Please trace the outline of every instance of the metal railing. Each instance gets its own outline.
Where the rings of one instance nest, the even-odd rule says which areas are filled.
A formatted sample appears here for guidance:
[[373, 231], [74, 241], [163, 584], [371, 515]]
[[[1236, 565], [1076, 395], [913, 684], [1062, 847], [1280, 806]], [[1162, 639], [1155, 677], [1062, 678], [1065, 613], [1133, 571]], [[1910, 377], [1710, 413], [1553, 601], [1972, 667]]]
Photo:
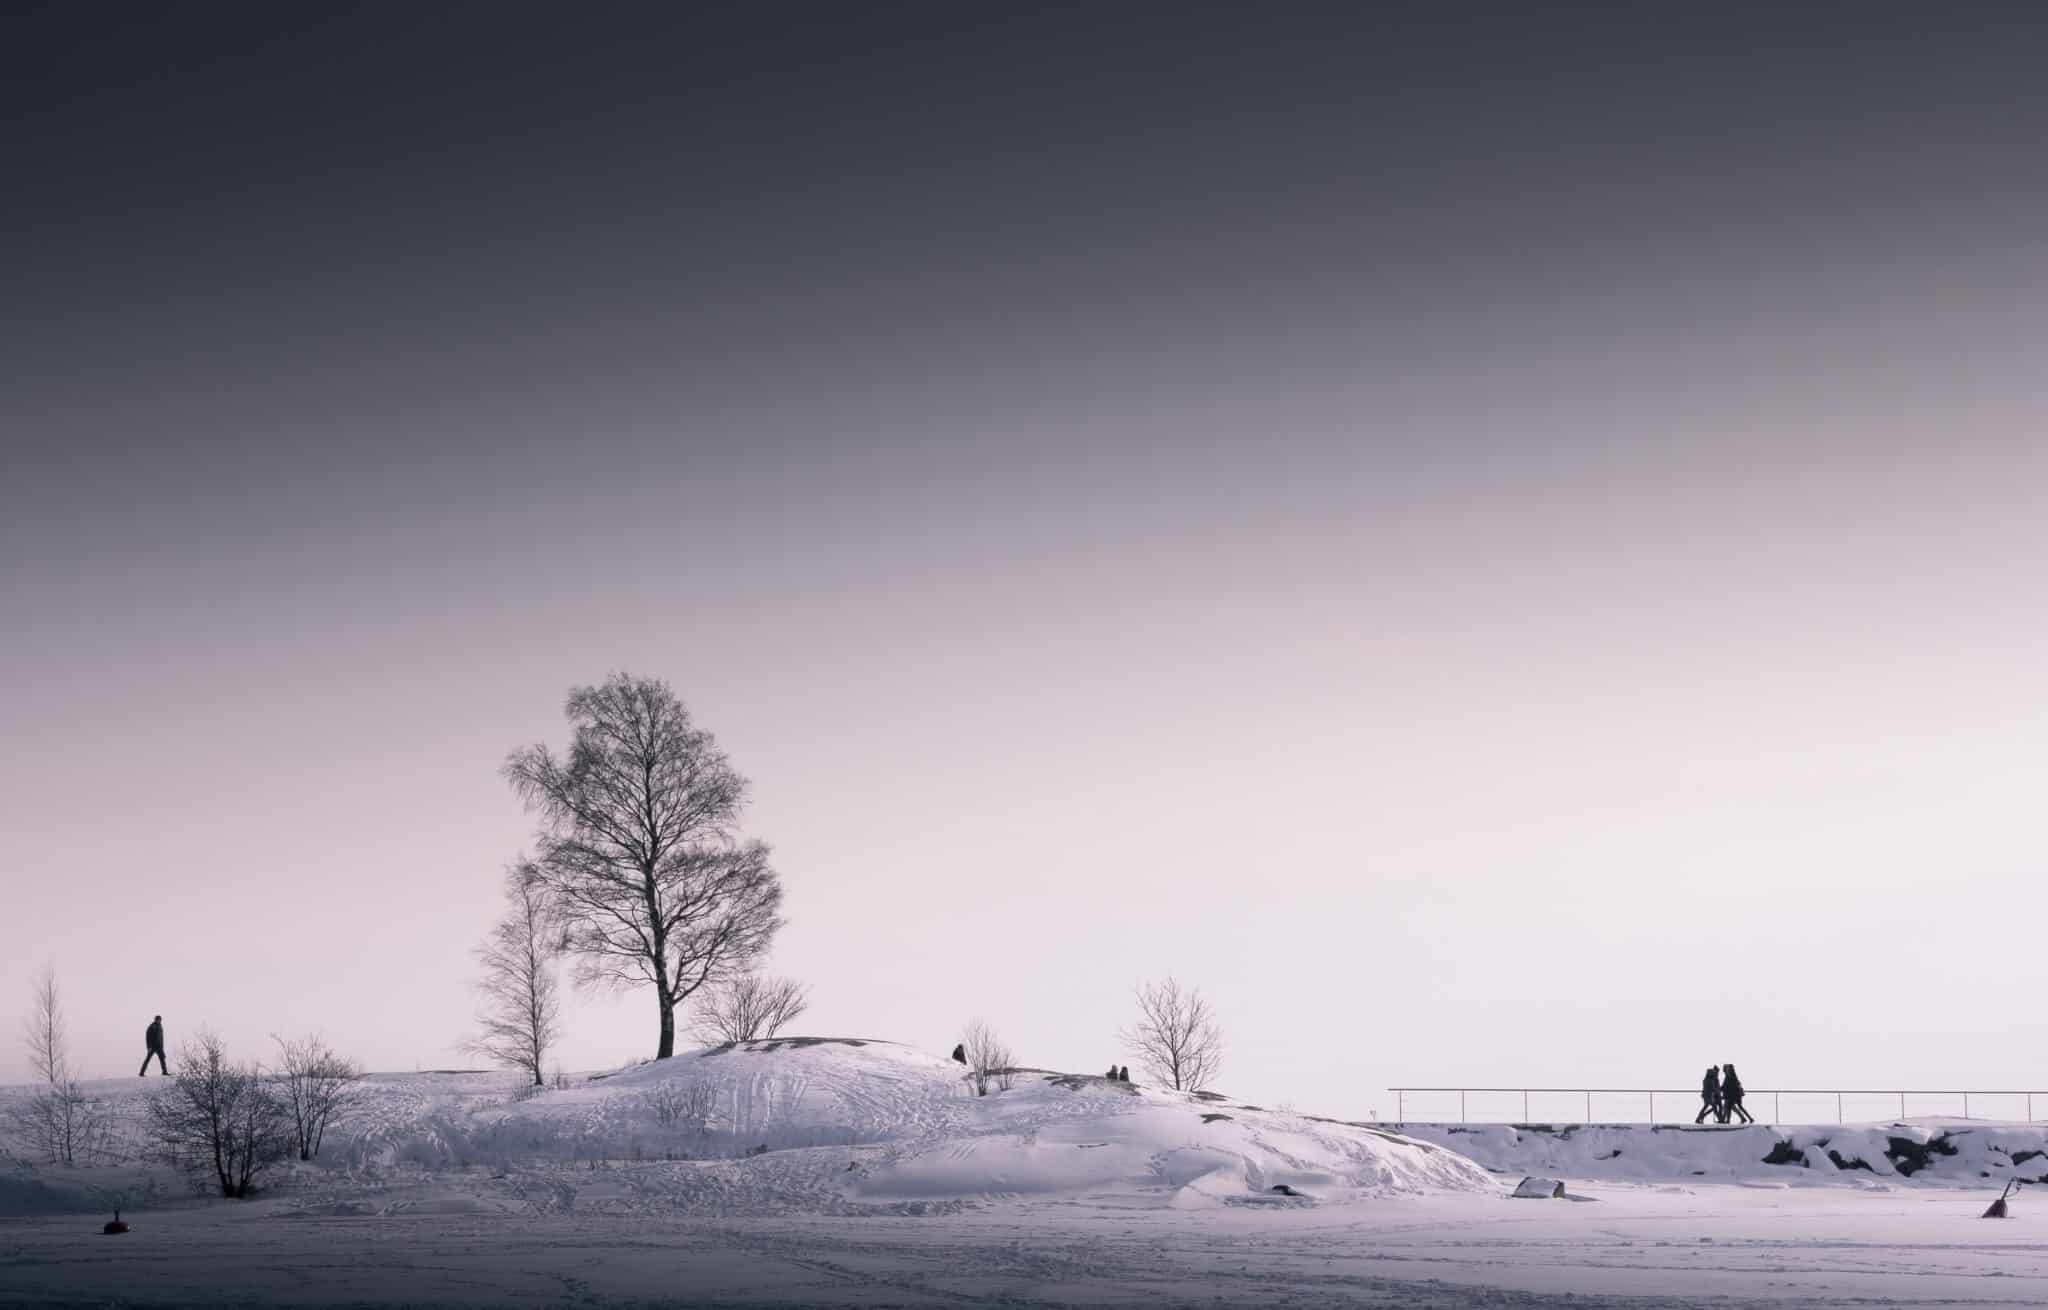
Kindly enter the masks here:
[[[1649, 1114], [1646, 1122], [1657, 1123], [1657, 1096], [1687, 1097], [1695, 1108], [1699, 1104], [1700, 1089], [1599, 1088], [1416, 1087], [1395, 1087], [1386, 1089], [1397, 1096], [1397, 1121], [1406, 1122], [1405, 1101], [1410, 1093], [1442, 1094], [1455, 1093], [1459, 1096], [1459, 1123], [1467, 1122], [1467, 1098], [1469, 1094], [1521, 1096], [1522, 1122], [1530, 1122], [1529, 1099], [1531, 1095], [1584, 1097], [1585, 1123], [1592, 1123], [1593, 1096], [1644, 1096]], [[1783, 1097], [1834, 1097], [1837, 1122], [1845, 1122], [1845, 1097], [1897, 1097], [1900, 1119], [1906, 1118], [1908, 1097], [1962, 1099], [1962, 1118], [1970, 1117], [1970, 1098], [2005, 1097], [2024, 1098], [2027, 1122], [2034, 1122], [2034, 1097], [2048, 1098], [2048, 1091], [2032, 1090], [1869, 1089], [1784, 1089], [1758, 1088], [1745, 1090], [1746, 1106], [1767, 1095], [1772, 1098], [1771, 1122], [1781, 1122], [1780, 1106]]]

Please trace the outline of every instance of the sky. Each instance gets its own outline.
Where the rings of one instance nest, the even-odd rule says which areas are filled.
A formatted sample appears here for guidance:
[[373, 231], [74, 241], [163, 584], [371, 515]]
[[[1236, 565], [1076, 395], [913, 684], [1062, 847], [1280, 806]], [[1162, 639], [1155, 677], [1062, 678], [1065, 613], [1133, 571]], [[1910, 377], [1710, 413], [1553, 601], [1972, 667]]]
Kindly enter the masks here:
[[[1705, 1062], [1737, 1062], [1751, 1087], [2048, 1087], [2040, 1059], [2048, 729], [2047, 91], [2048, 23], [2018, 7], [1744, 6], [206, 6], [26, 6], [6, 18], [0, 214], [0, 1080], [28, 1076], [15, 1031], [40, 968], [56, 969], [81, 1069], [125, 1077], [157, 1012], [173, 1047], [204, 1026], [256, 1057], [274, 1033], [318, 1032], [375, 1071], [471, 1066], [476, 945], [534, 825], [497, 772], [513, 748], [565, 741], [564, 695], [619, 670], [666, 679], [752, 782], [745, 832], [773, 844], [789, 916], [769, 966], [813, 988], [802, 1031], [887, 1037], [942, 1052], [982, 1017], [1031, 1065], [1089, 1071], [1138, 1059], [1118, 1038], [1137, 982], [1173, 972], [1212, 999], [1228, 1037], [1225, 1091], [1347, 1117], [1391, 1111], [1393, 1085], [1692, 1087]], [[575, 995], [562, 1060], [592, 1070], [652, 1054], [656, 1005], [643, 993]]]

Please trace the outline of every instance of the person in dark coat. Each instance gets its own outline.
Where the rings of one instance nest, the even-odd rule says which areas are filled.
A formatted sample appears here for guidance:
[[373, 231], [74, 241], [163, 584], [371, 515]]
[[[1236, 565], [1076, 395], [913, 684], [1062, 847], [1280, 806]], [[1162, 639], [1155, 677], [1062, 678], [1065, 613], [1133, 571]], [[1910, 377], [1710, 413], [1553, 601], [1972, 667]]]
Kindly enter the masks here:
[[957, 1044], [951, 1054], [951, 1059], [964, 1065], [967, 1061], [966, 1055], [964, 1049], [964, 1044]]
[[1708, 1065], [1704, 1075], [1701, 1086], [1702, 1107], [1695, 1120], [1696, 1125], [1702, 1123], [1711, 1114], [1717, 1122], [1724, 1122], [1722, 1110], [1722, 1096], [1718, 1068]]
[[146, 1031], [146, 1053], [138, 1076], [146, 1077], [148, 1064], [152, 1058], [156, 1059], [163, 1075], [168, 1077], [168, 1071], [164, 1053], [164, 1039], [161, 1015], [156, 1015]]
[[1721, 1083], [1723, 1108], [1722, 1121], [1727, 1122], [1730, 1115], [1738, 1115], [1744, 1123], [1754, 1123], [1754, 1119], [1743, 1106], [1744, 1089], [1737, 1075], [1735, 1067], [1731, 1064], [1723, 1065]]
[[1117, 1066], [1113, 1063], [1109, 1068], [1105, 1077], [1107, 1081], [1117, 1081]]
[[1130, 1082], [1128, 1066], [1122, 1066], [1117, 1075], [1117, 1080], [1126, 1083]]

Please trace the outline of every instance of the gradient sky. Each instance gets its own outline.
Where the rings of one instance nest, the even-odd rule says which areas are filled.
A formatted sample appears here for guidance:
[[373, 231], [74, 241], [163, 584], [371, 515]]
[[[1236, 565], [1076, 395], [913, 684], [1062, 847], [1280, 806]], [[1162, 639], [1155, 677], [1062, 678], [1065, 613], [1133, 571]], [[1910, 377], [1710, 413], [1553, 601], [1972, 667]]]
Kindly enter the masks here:
[[[1029, 1063], [1093, 1071], [1117, 1058], [1133, 982], [1172, 970], [1209, 992], [1231, 1038], [1224, 1089], [1333, 1113], [1386, 1112], [1390, 1083], [1691, 1086], [1707, 1060], [1738, 1062], [1751, 1085], [2048, 1086], [2041, 1060], [2048, 746], [2047, 22], [2018, 8], [1402, 7], [765, 6], [15, 7], [5, 21], [0, 214], [0, 1019], [25, 1013], [31, 975], [54, 964], [88, 1072], [126, 1074], [151, 1013], [255, 1055], [268, 1032], [318, 1030], [377, 1070], [464, 1065], [476, 943], [532, 825], [496, 771], [510, 748], [563, 737], [564, 693], [619, 668], [667, 678], [755, 784], [748, 831], [774, 844], [791, 917], [772, 964], [815, 988], [804, 1031], [882, 1035], [942, 1051], [979, 1015]], [[563, 1057], [593, 1068], [652, 1053], [652, 997], [578, 996]]]

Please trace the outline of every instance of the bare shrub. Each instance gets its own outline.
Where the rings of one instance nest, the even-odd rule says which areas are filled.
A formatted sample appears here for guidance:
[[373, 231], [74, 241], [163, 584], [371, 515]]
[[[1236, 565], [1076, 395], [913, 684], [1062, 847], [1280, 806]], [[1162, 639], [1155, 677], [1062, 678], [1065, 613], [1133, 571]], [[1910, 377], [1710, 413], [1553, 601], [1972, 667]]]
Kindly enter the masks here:
[[551, 917], [548, 892], [531, 864], [521, 863], [508, 871], [505, 890], [510, 906], [475, 953], [483, 969], [477, 987], [483, 1005], [478, 1017], [480, 1035], [464, 1044], [464, 1049], [528, 1074], [534, 1087], [544, 1087], [543, 1067], [548, 1051], [559, 1034], [559, 997], [555, 965], [558, 929]]
[[290, 1117], [292, 1147], [301, 1161], [311, 1160], [318, 1154], [326, 1127], [357, 1097], [362, 1073], [358, 1065], [332, 1051], [318, 1035], [292, 1040], [272, 1035], [280, 1050], [280, 1065], [275, 1084]]
[[554, 1090], [567, 1090], [570, 1086], [570, 1078], [565, 1068], [560, 1064], [556, 1064], [550, 1076], [551, 1085]]
[[71, 1067], [67, 1026], [53, 967], [46, 967], [35, 982], [28, 1016], [24, 1022], [24, 1040], [38, 1085], [25, 1100], [10, 1109], [14, 1131], [30, 1150], [52, 1162], [70, 1166], [104, 1155], [110, 1130], [109, 1118], [98, 1100], [85, 1094]]
[[960, 1043], [965, 1055], [970, 1079], [978, 1096], [986, 1095], [992, 1081], [1002, 1090], [1009, 1090], [1014, 1076], [1011, 1070], [1013, 1056], [986, 1022], [976, 1019], [967, 1025]]
[[704, 1080], [680, 1081], [661, 1082], [643, 1094], [643, 1104], [659, 1125], [702, 1133], [707, 1131], [714, 1107], [714, 1088]]
[[1211, 1006], [1198, 989], [1185, 986], [1170, 975], [1158, 982], [1140, 984], [1135, 990], [1138, 1007], [1138, 1020], [1120, 1034], [1123, 1041], [1138, 1050], [1142, 1065], [1153, 1080], [1180, 1091], [1202, 1091], [1220, 1071], [1224, 1046], [1222, 1034]]
[[705, 988], [697, 1002], [692, 1032], [705, 1042], [739, 1042], [773, 1037], [808, 1008], [807, 988], [794, 980], [749, 973]]
[[265, 1171], [289, 1155], [293, 1142], [290, 1111], [256, 1065], [231, 1063], [222, 1040], [204, 1031], [181, 1051], [180, 1068], [170, 1087], [154, 1095], [148, 1107], [152, 1134], [162, 1157], [201, 1184], [215, 1184], [224, 1198], [246, 1197]]

